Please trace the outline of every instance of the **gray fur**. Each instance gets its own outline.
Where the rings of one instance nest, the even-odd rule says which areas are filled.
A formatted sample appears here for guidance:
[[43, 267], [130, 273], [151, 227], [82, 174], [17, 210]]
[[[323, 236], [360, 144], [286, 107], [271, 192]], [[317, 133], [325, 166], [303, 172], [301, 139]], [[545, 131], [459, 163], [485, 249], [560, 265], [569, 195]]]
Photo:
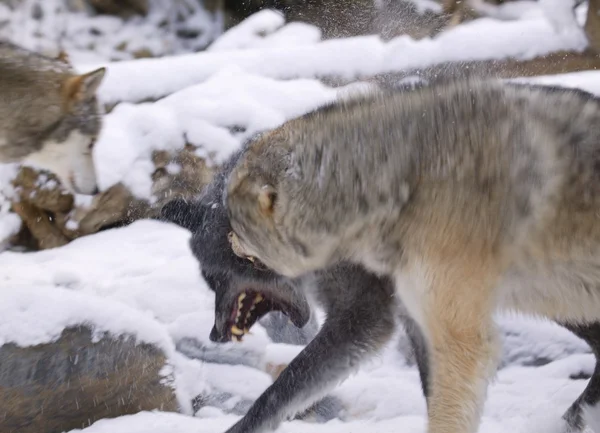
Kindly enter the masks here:
[[[225, 209], [221, 204], [225, 182], [240, 155], [236, 154], [229, 160], [197, 201], [174, 200], [163, 207], [163, 217], [193, 232], [190, 245], [199, 262], [209, 287], [216, 292], [216, 322], [211, 335], [211, 340], [224, 342], [229, 340], [223, 329], [231, 310], [231, 306], [243, 288], [255, 286], [258, 282], [270, 292], [293, 302], [290, 293], [304, 298], [300, 305], [305, 302], [304, 288], [315, 294], [328, 311], [328, 324], [324, 331], [289, 369], [282, 373], [282, 380], [275, 383], [236, 426], [234, 430], [247, 433], [259, 432], [277, 425], [285, 418], [297, 412], [324, 393], [331, 378], [343, 378], [349, 374], [349, 355], [354, 349], [349, 339], [355, 337], [343, 321], [351, 319], [350, 315], [361, 316], [359, 324], [365, 329], [356, 337], [370, 339], [382, 334], [384, 340], [387, 332], [379, 329], [378, 322], [389, 323], [389, 315], [396, 315], [407, 333], [420, 374], [424, 394], [427, 395], [428, 372], [427, 349], [419, 328], [398, 301], [390, 302], [388, 295], [392, 289], [389, 281], [371, 275], [360, 267], [347, 265], [319, 273], [317, 283], [308, 287], [267, 270], [258, 270], [249, 262], [234, 255], [226, 236], [231, 229]], [[302, 329], [288, 326], [286, 317], [281, 313], [272, 313], [260, 320], [275, 341], [283, 335], [292, 334], [294, 344], [306, 344], [317, 335], [316, 322], [310, 319]], [[582, 403], [593, 405], [600, 401], [600, 388], [597, 383], [600, 373], [597, 366], [588, 386], [564, 416], [573, 432], [583, 430]], [[190, 356], [210, 362], [240, 363], [240, 354], [210, 350], [205, 347], [193, 349], [198, 342], [181, 342], [179, 349]], [[600, 323], [584, 326], [562, 324], [588, 343], [597, 357], [600, 352]], [[296, 394], [304, 395], [304, 403], [295, 407], [291, 401]], [[258, 360], [246, 355], [244, 362], [257, 367]], [[321, 368], [331, 362], [331, 357], [339, 361], [332, 364], [334, 372]], [[302, 384], [306, 375], [313, 375], [315, 379], [305, 385]], [[331, 346], [336, 348], [331, 356], [323, 356]], [[264, 401], [272, 401], [271, 405], [262, 408]], [[290, 395], [289, 400], [281, 399], [280, 395]], [[369, 302], [361, 302], [368, 295]], [[313, 361], [306, 364], [306, 358]]]
[[[216, 294], [215, 324], [210, 337], [215, 342], [230, 342], [231, 336], [227, 329], [232, 305], [245, 288], [254, 288], [277, 299], [283, 299], [295, 308], [288, 314], [301, 329], [305, 342], [312, 341], [255, 403], [244, 418], [228, 432], [260, 432], [273, 430], [283, 421], [309, 407], [329, 390], [359, 367], [360, 363], [376, 353], [392, 337], [397, 319], [403, 324], [414, 346], [423, 383], [427, 381], [427, 368], [426, 349], [417, 325], [395, 302], [392, 282], [386, 278], [380, 278], [360, 267], [348, 263], [335, 266], [331, 269], [297, 279], [290, 279], [276, 274], [267, 269], [257, 269], [252, 263], [233, 254], [227, 235], [231, 230], [225, 209], [221, 204], [225, 181], [238, 158], [235, 154], [195, 203], [176, 199], [164, 206], [162, 213], [164, 218], [192, 231], [190, 245], [201, 266], [202, 274], [209, 286]], [[314, 319], [310, 320], [311, 314], [307, 297], [322, 306], [327, 314], [326, 323], [314, 338]], [[368, 294], [369, 302], [363, 301]], [[263, 320], [274, 320], [267, 316]]]
[[232, 245], [236, 255], [257, 261], [291, 279], [351, 261], [381, 275], [395, 275], [396, 289], [391, 296], [401, 296], [426, 336], [432, 358], [429, 433], [476, 432], [489, 376], [494, 370], [497, 349], [492, 313], [498, 306], [546, 316], [568, 324], [597, 322], [600, 317], [600, 280], [597, 275], [600, 240], [597, 218], [600, 207], [600, 107], [597, 100], [584, 92], [504, 84], [493, 81], [469, 80], [439, 84], [414, 91], [379, 93], [323, 108], [266, 133], [249, 144], [229, 178], [224, 200], [233, 229]]
[[[225, 201], [234, 230], [242, 239], [247, 252], [259, 258], [265, 265], [286, 275], [297, 276], [347, 258], [361, 262], [368, 254], [378, 265], [376, 271], [390, 274], [402, 260], [401, 230], [388, 222], [397, 220], [421, 179], [444, 180], [476, 175], [483, 186], [487, 176], [510, 176], [515, 193], [502, 216], [508, 225], [519, 215], [530, 211], [532, 196], [543, 193], [542, 160], [539, 145], [531, 146], [531, 142], [546, 138], [556, 143], [571, 143], [600, 136], [600, 113], [596, 99], [580, 91], [550, 91], [540, 87], [509, 85], [469, 80], [456, 83], [432, 85], [413, 91], [378, 93], [324, 107], [263, 135], [253, 142], [233, 173], [228, 192], [240, 189], [235, 201]], [[244, 199], [254, 200], [255, 196], [242, 194], [247, 174], [253, 184], [271, 185], [277, 192], [277, 209], [302, 208], [302, 219], [294, 212], [281, 213], [274, 226], [264, 231], [253, 224], [256, 218], [244, 213], [252, 206], [245, 206]], [[465, 139], [480, 146], [493, 140], [504, 145], [468, 150], [463, 147]], [[490, 131], [481, 125], [495, 125]], [[567, 144], [558, 150], [569, 151]], [[510, 173], [504, 173], [505, 167], [510, 167]]]
[[65, 60], [49, 58], [29, 51], [7, 42], [0, 41], [0, 163], [24, 162], [31, 156], [33, 163], [56, 173], [66, 187], [84, 193], [93, 193], [96, 189], [95, 173], [92, 158], [93, 145], [102, 127], [102, 112], [96, 98], [96, 92], [104, 76], [104, 68], [79, 77]]

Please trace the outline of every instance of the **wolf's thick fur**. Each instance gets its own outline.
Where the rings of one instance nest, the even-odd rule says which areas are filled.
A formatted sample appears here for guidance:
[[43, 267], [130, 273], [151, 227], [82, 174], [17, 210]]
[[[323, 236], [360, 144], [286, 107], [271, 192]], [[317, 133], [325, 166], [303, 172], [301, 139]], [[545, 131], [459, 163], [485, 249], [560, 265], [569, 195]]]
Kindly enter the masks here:
[[[232, 337], [229, 331], [232, 306], [237, 304], [240, 294], [249, 288], [260, 289], [264, 294], [293, 307], [288, 313], [299, 327], [306, 322], [310, 313], [306, 296], [315, 295], [328, 312], [326, 329], [316, 337], [310, 349], [302, 353], [295, 363], [282, 373], [283, 378], [268, 389], [247, 416], [236, 425], [234, 432], [256, 433], [277, 426], [282, 419], [304, 408], [327, 390], [332, 376], [342, 379], [349, 374], [348, 364], [353, 348], [349, 341], [356, 338], [376, 339], [383, 332], [378, 323], [391, 315], [397, 317], [406, 330], [415, 353], [424, 392], [427, 397], [427, 348], [418, 327], [400, 306], [388, 300], [393, 288], [389, 279], [375, 277], [359, 266], [340, 265], [328, 270], [319, 272], [310, 281], [289, 279], [266, 269], [257, 269], [252, 263], [233, 254], [228, 238], [231, 228], [226, 210], [221, 204], [226, 180], [240, 155], [236, 153], [224, 166], [198, 199], [193, 201], [173, 200], [163, 207], [162, 217], [191, 231], [190, 246], [200, 265], [203, 277], [216, 295], [215, 310], [215, 325], [211, 333], [211, 341], [228, 342]], [[596, 406], [600, 400], [600, 367], [597, 367], [586, 389], [564, 415], [569, 432], [583, 431], [582, 405]], [[588, 343], [597, 357], [600, 352], [600, 324], [596, 322], [587, 326], [565, 325], [570, 330]], [[350, 315], [358, 316], [362, 332], [353, 335], [354, 326], [348, 327], [345, 322]], [[325, 337], [330, 334], [335, 336], [331, 342]], [[373, 321], [373, 311], [381, 311]], [[303, 394], [300, 403], [295, 396]], [[305, 384], [305, 377], [314, 378]], [[263, 408], [266, 400], [272, 403]]]
[[307, 297], [323, 306], [327, 313], [326, 322], [317, 335], [255, 403], [246, 416], [227, 432], [257, 433], [274, 430], [286, 418], [302, 411], [343, 380], [366, 359], [373, 355], [393, 335], [396, 319], [404, 326], [413, 345], [425, 393], [427, 380], [427, 366], [426, 347], [417, 325], [393, 299], [393, 282], [388, 278], [379, 278], [362, 267], [346, 263], [295, 280], [277, 274], [267, 269], [257, 269], [250, 261], [237, 257], [233, 252], [228, 238], [231, 228], [222, 199], [226, 180], [239, 156], [235, 155], [224, 167], [196, 202], [188, 202], [178, 199], [166, 204], [162, 211], [164, 218], [192, 231], [190, 246], [201, 267], [203, 277], [216, 294], [215, 311], [215, 324], [210, 337], [213, 341], [222, 342], [231, 341], [230, 322], [232, 306], [237, 304], [240, 294], [249, 289], [256, 290], [269, 299], [288, 306], [286, 313], [297, 326], [303, 326], [311, 315]]
[[249, 146], [229, 178], [225, 200], [241, 254], [259, 258], [267, 267], [292, 278], [348, 260], [365, 265], [370, 270], [395, 277], [396, 292], [424, 333], [430, 353], [429, 433], [469, 433], [477, 430], [489, 379], [495, 368], [498, 351], [492, 313], [497, 309], [509, 309], [544, 316], [567, 323], [582, 323], [600, 320], [600, 112], [597, 100], [585, 93], [471, 80], [442, 84], [409, 92], [378, 94], [316, 111], [264, 135]]
[[77, 75], [63, 59], [52, 59], [26, 50], [7, 42], [0, 41], [0, 163], [23, 162], [49, 170], [57, 175], [65, 187], [89, 195], [98, 189], [92, 155], [93, 144], [101, 128], [101, 113], [95, 94], [105, 74], [104, 68], [82, 75]]

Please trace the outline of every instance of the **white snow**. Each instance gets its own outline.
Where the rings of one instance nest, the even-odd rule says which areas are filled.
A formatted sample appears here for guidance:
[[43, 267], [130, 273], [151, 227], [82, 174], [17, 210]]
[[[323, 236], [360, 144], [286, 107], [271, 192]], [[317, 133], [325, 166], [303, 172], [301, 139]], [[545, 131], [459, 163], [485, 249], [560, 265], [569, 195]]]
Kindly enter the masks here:
[[[126, 20], [115, 16], [102, 15], [90, 16], [85, 8], [69, 12], [66, 8], [64, 0], [21, 0], [12, 11], [6, 4], [0, 4], [0, 38], [10, 40], [27, 48], [37, 50], [53, 56], [63, 49], [67, 51], [72, 62], [101, 62], [115, 60], [133, 59], [137, 51], [145, 50], [155, 56], [195, 51], [205, 47], [222, 31], [222, 17], [212, 16], [203, 8], [199, 2], [185, 1], [166, 2], [162, 0], [152, 0], [149, 16], [143, 19], [139, 15]], [[179, 38], [177, 32], [198, 33], [195, 37]], [[41, 20], [32, 18], [41, 15]]]
[[238, 25], [232, 28], [219, 37], [208, 49], [208, 51], [218, 51], [239, 49], [277, 47], [286, 47], [315, 44], [321, 40], [321, 32], [317, 27], [300, 22], [286, 23], [282, 14], [273, 10], [265, 9], [251, 16]]
[[21, 229], [21, 219], [15, 214], [10, 211], [10, 199], [14, 197], [15, 192], [11, 182], [15, 177], [17, 173], [18, 167], [16, 164], [0, 164], [0, 252], [7, 246], [7, 242], [11, 236], [15, 235]]
[[[233, 66], [220, 71], [204, 82], [175, 93], [157, 102], [134, 105], [127, 103], [119, 104], [113, 112], [106, 116], [106, 124], [95, 147], [95, 160], [100, 188], [104, 190], [121, 181], [139, 198], [150, 198], [152, 185], [150, 175], [155, 170], [151, 160], [152, 150], [175, 150], [183, 147], [186, 141], [198, 147], [200, 155], [209, 157], [209, 162], [220, 164], [247, 139], [258, 132], [279, 126], [288, 119], [298, 116], [336, 98], [337, 93], [315, 80], [298, 80], [282, 81], [243, 72], [240, 68]], [[233, 128], [242, 129], [240, 133], [231, 132]]]
[[[100, 89], [101, 99], [106, 102], [127, 101], [133, 102], [161, 97], [206, 80], [217, 71], [234, 65], [249, 73], [280, 79], [301, 78], [311, 78], [328, 75], [336, 75], [351, 78], [401, 70], [421, 68], [448, 61], [462, 61], [512, 58], [527, 59], [561, 50], [583, 51], [587, 43], [572, 33], [559, 33], [542, 15], [531, 18], [508, 22], [489, 18], [484, 18], [464, 24], [441, 34], [435, 39], [426, 38], [416, 41], [407, 36], [401, 36], [385, 43], [375, 36], [369, 36], [329, 40], [317, 43], [290, 46], [211, 51], [171, 57], [109, 63], [78, 64], [79, 70], [86, 71], [101, 66], [108, 67], [108, 74]], [[241, 34], [239, 44], [245, 44]]]
[[524, 0], [513, 2], [502, 3], [497, 5], [487, 2], [484, 0], [468, 0], [468, 4], [479, 14], [492, 18], [503, 20], [528, 19], [548, 16], [540, 6], [541, 2], [535, 1]]
[[[170, 354], [179, 398], [188, 401], [201, 391], [216, 390], [233, 394], [238, 399], [255, 399], [271, 382], [270, 375], [250, 367], [201, 363], [172, 353], [174, 342], [188, 336], [206, 344], [213, 320], [214, 297], [200, 277], [198, 267], [187, 246], [188, 232], [168, 224], [149, 221], [139, 221], [126, 228], [112, 230], [77, 240], [59, 249], [27, 254], [8, 252], [0, 253], [0, 342], [11, 341], [24, 345], [53, 341], [68, 324], [89, 323], [98, 332], [125, 333], [158, 345]], [[594, 357], [585, 353], [585, 345], [569, 333], [548, 322], [501, 317], [502, 328], [522, 332], [508, 342], [508, 355], [518, 350], [528, 353], [522, 357], [537, 355], [539, 351], [556, 361], [544, 367], [530, 368], [512, 365], [500, 371], [490, 390], [482, 432], [489, 433], [518, 429], [534, 415], [550, 416], [555, 421], [584, 387], [585, 381], [569, 381], [569, 375], [593, 371]], [[298, 422], [283, 425], [281, 432], [346, 432], [350, 431], [395, 432], [402, 426], [402, 432], [424, 432], [425, 409], [416, 368], [408, 368], [392, 345], [387, 350], [332, 392], [344, 405], [343, 420], [321, 425]], [[97, 423], [84, 432], [159, 432], [198, 433], [225, 430], [236, 418], [209, 409], [201, 411], [202, 420], [187, 416], [149, 413]], [[259, 365], [287, 363], [298, 353], [298, 347], [271, 343], [258, 324], [244, 343], [227, 345], [232, 349], [245, 348], [261, 357]]]
[[[465, 24], [432, 39], [414, 40], [402, 36], [384, 44], [378, 37], [359, 37], [321, 42], [319, 30], [304, 24], [285, 24], [280, 15], [266, 10], [225, 34], [205, 52], [154, 59], [106, 63], [117, 56], [114, 46], [124, 38], [134, 47], [151, 47], [158, 53], [185, 52], [194, 47], [173, 45], [169, 31], [150, 36], [143, 22], [69, 15], [63, 27], [40, 29], [50, 35], [68, 27], [67, 48], [82, 71], [106, 64], [109, 72], [99, 92], [104, 103], [121, 102], [108, 117], [94, 153], [101, 190], [122, 181], [138, 197], [151, 199], [152, 151], [175, 150], [190, 142], [213, 164], [221, 163], [246, 139], [333, 100], [369, 89], [365, 82], [333, 90], [315, 79], [329, 74], [351, 78], [424, 67], [443, 62], [508, 58], [528, 59], [558, 50], [583, 50], [586, 45], [574, 27], [553, 27], [538, 5], [511, 11]], [[97, 333], [126, 334], [161, 347], [168, 356], [183, 414], [147, 413], [96, 422], [83, 433], [212, 433], [226, 430], [239, 418], [225, 413], [241, 401], [255, 399], [273, 380], [263, 369], [265, 365], [288, 363], [301, 348], [271, 342], [259, 324], [241, 344], [215, 345], [207, 339], [213, 324], [214, 295], [206, 286], [188, 246], [189, 233], [179, 228], [154, 221], [143, 221], [83, 238], [57, 249], [27, 254], [5, 251], [0, 254], [0, 341], [26, 345], [54, 341], [66, 326], [87, 322]], [[584, 388], [586, 381], [569, 379], [570, 375], [593, 372], [594, 359], [583, 342], [553, 323], [521, 317], [498, 316], [498, 321], [505, 337], [502, 367], [491, 385], [480, 432], [485, 433], [523, 432], [546, 433], [561, 425], [560, 416]], [[296, 421], [284, 424], [278, 432], [301, 433], [425, 433], [426, 409], [416, 368], [408, 366], [393, 344], [331, 393], [343, 403], [342, 418], [322, 425]], [[207, 347], [229, 353], [242, 352], [248, 355], [247, 365], [222, 365], [191, 360], [175, 350], [177, 343], [189, 338]], [[19, 229], [18, 218], [7, 210], [14, 167], [0, 167], [0, 224], [0, 241]], [[600, 95], [600, 72], [586, 72], [537, 78], [524, 81], [581, 88]], [[0, 36], [22, 37], [26, 45], [43, 48], [43, 38], [35, 37], [34, 25], [21, 10], [6, 28], [0, 25]], [[224, 392], [233, 395], [222, 408], [204, 407], [192, 418], [190, 402], [199, 393]], [[205, 25], [206, 17], [200, 10], [186, 25]], [[99, 26], [107, 38], [84, 36], [91, 26]], [[525, 367], [541, 357], [553, 361], [542, 367]], [[12, 13], [0, 3], [0, 23]], [[77, 197], [78, 205], [89, 205], [89, 197]], [[413, 0], [424, 8], [432, 6], [430, 1]], [[131, 58], [129, 48], [122, 58]]]
[[[405, 35], [386, 43], [374, 36], [350, 38], [318, 42], [320, 31], [308, 25], [296, 23], [284, 24], [282, 16], [274, 11], [262, 11], [226, 33], [206, 52], [164, 58], [108, 63], [108, 74], [100, 89], [100, 99], [107, 103], [122, 101], [136, 102], [149, 99], [160, 99], [154, 103], [133, 104], [121, 103], [106, 119], [106, 125], [95, 149], [100, 188], [104, 190], [119, 182], [124, 183], [137, 197], [151, 200], [152, 150], [179, 149], [187, 142], [199, 146], [198, 155], [209, 158], [210, 163], [220, 163], [253, 134], [279, 125], [286, 120], [344, 95], [345, 89], [330, 89], [316, 81], [314, 77], [336, 75], [353, 78], [384, 72], [421, 68], [448, 61], [499, 59], [510, 57], [527, 59], [557, 50], [582, 50], [586, 44], [570, 33], [558, 33], [542, 14], [507, 22], [486, 18], [459, 26], [433, 39], [413, 40]], [[101, 64], [78, 66], [82, 71], [94, 68]]]

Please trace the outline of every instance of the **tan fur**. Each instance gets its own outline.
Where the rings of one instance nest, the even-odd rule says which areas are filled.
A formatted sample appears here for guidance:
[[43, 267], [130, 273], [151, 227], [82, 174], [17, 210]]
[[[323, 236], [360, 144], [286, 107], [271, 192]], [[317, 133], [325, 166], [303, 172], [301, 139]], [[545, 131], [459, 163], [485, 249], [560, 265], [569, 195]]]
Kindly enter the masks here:
[[431, 394], [429, 398], [430, 424], [429, 429], [433, 432], [444, 432], [475, 431], [483, 408], [473, 405], [466, 405], [465, 401], [475, 401], [484, 399], [488, 379], [495, 370], [498, 351], [492, 315], [494, 307], [493, 292], [504, 266], [499, 253], [483, 234], [466, 233], [460, 218], [476, 215], [456, 215], [453, 219], [453, 203], [441, 200], [427, 219], [413, 218], [408, 229], [407, 247], [412, 253], [403, 273], [413, 274], [412, 287], [398, 283], [399, 296], [404, 300], [412, 295], [417, 297], [417, 305], [407, 305], [411, 311], [420, 310], [422, 329], [426, 329], [431, 357]]

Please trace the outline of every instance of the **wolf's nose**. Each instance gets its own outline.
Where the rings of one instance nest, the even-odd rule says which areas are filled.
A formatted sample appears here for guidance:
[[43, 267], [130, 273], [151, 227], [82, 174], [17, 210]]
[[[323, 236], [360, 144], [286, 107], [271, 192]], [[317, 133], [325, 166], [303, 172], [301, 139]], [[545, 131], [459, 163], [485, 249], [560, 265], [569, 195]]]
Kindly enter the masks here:
[[219, 336], [216, 327], [213, 327], [210, 333], [209, 339], [213, 342], [219, 342]]
[[96, 186], [91, 193], [91, 195], [97, 195], [100, 191], [98, 187]]

